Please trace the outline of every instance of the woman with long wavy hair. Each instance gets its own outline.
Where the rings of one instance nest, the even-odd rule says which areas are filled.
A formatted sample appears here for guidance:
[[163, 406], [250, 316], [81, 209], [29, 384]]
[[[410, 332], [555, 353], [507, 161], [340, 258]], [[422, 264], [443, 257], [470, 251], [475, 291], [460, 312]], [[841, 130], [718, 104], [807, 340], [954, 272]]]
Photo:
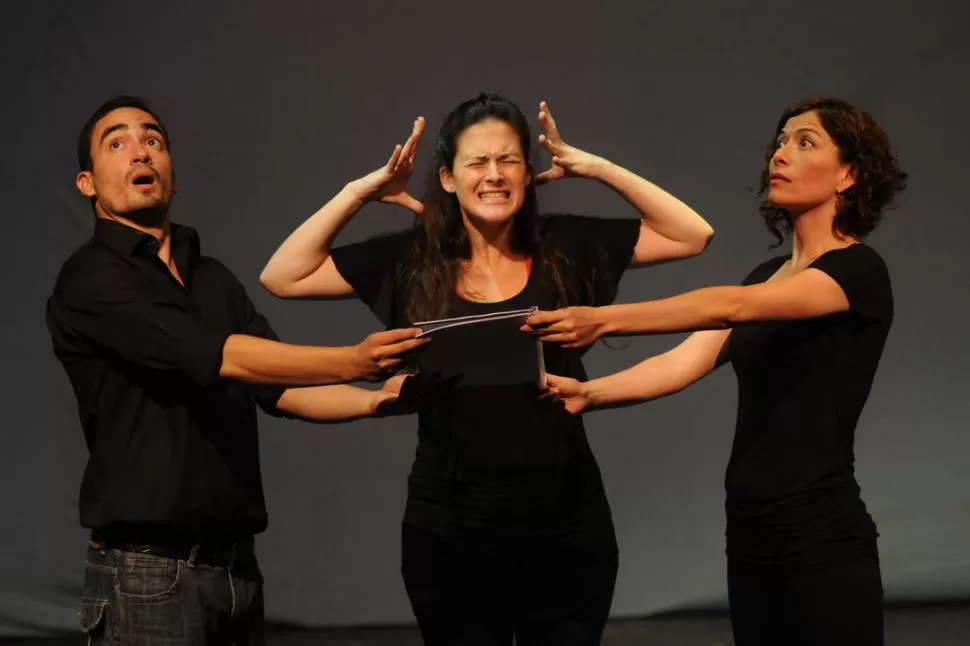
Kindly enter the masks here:
[[776, 127], [761, 176], [761, 215], [778, 242], [791, 232], [791, 251], [759, 264], [739, 286], [711, 287], [660, 300], [598, 308], [579, 307], [537, 313], [526, 324], [547, 342], [580, 348], [607, 334], [642, 334], [698, 330], [677, 347], [621, 372], [584, 383], [572, 377], [548, 376], [549, 392], [575, 414], [599, 406], [610, 407], [651, 400], [677, 392], [730, 361], [740, 385], [735, 436], [725, 479], [729, 602], [736, 645], [873, 646], [883, 644], [882, 591], [875, 526], [863, 503], [854, 472], [854, 440], [856, 425], [871, 388], [893, 317], [893, 299], [888, 270], [879, 253], [863, 242], [907, 180], [892, 153], [887, 135], [870, 114], [838, 99], [806, 99], [785, 110]]
[[[482, 94], [456, 107], [444, 120], [435, 146], [434, 165], [423, 204], [406, 190], [425, 121], [419, 117], [407, 142], [396, 147], [386, 165], [352, 182], [298, 228], [275, 252], [260, 279], [273, 294], [289, 298], [339, 298], [357, 295], [388, 328], [439, 318], [537, 306], [547, 309], [572, 305], [605, 305], [612, 301], [625, 268], [692, 256], [705, 249], [713, 233], [711, 227], [689, 207], [651, 183], [614, 164], [564, 143], [546, 103], [540, 104], [539, 119], [546, 132], [538, 139], [552, 155], [552, 168], [533, 177], [530, 126], [518, 106], [495, 94]], [[617, 551], [610, 510], [581, 419], [540, 398], [537, 386], [457, 386], [432, 407], [419, 407], [419, 440], [409, 482], [402, 534], [403, 578], [426, 644], [511, 644], [514, 636], [518, 644], [598, 644], [610, 608], [617, 569]], [[609, 219], [566, 215], [539, 215], [534, 184], [570, 176], [593, 178], [618, 191], [642, 217]], [[402, 205], [418, 214], [413, 228], [333, 249], [338, 232], [363, 205], [373, 200]], [[544, 350], [546, 369], [583, 379], [581, 351], [552, 346]]]

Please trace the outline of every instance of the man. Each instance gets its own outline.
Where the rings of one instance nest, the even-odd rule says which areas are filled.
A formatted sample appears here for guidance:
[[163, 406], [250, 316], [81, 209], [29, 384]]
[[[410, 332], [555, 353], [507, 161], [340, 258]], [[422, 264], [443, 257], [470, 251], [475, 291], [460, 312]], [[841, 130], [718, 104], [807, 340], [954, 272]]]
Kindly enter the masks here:
[[143, 100], [120, 96], [99, 107], [79, 135], [77, 188], [92, 201], [97, 218], [93, 237], [65, 262], [48, 303], [47, 320], [55, 351], [73, 385], [89, 452], [80, 493], [80, 524], [92, 530], [80, 620], [92, 643], [245, 644], [262, 642], [262, 581], [253, 551], [253, 536], [265, 529], [267, 522], [259, 465], [255, 404], [268, 413], [315, 420], [346, 419], [378, 413], [378, 407], [396, 398], [395, 387], [376, 391], [327, 384], [358, 380], [378, 380], [389, 375], [404, 354], [422, 344], [414, 329], [380, 332], [351, 347], [301, 347], [281, 343], [230, 271], [218, 261], [200, 254], [199, 239], [194, 230], [170, 222], [168, 214], [175, 187], [167, 130]]

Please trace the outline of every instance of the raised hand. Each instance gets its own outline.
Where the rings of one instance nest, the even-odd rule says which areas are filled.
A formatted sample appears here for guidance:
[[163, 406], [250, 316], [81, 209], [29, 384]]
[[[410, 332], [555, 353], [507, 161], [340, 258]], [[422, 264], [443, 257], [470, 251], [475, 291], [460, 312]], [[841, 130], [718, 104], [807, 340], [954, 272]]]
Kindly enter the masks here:
[[539, 184], [559, 179], [568, 176], [579, 176], [590, 177], [595, 173], [596, 169], [606, 163], [604, 159], [581, 150], [564, 142], [546, 101], [540, 102], [539, 121], [546, 132], [539, 136], [539, 141], [549, 152], [552, 156], [552, 163], [551, 168], [535, 176], [535, 183]]
[[407, 185], [414, 170], [415, 157], [425, 125], [424, 117], [419, 117], [415, 120], [412, 132], [404, 144], [397, 144], [386, 164], [365, 176], [355, 180], [354, 185], [360, 196], [364, 201], [378, 200], [387, 203], [400, 205], [418, 214], [423, 213], [423, 204], [408, 193]]
[[522, 331], [535, 333], [543, 342], [559, 343], [568, 348], [580, 348], [590, 345], [606, 333], [605, 325], [595, 307], [588, 307], [578, 306], [549, 311], [540, 311], [530, 316], [521, 328]]
[[395, 373], [404, 359], [402, 355], [415, 350], [430, 341], [430, 337], [416, 337], [421, 331], [417, 328], [402, 328], [378, 332], [370, 335], [353, 348], [356, 355], [357, 363], [356, 379], [374, 382], [386, 379]]
[[589, 402], [585, 384], [574, 379], [546, 373], [546, 391], [541, 395], [545, 398], [550, 398], [562, 403], [570, 414], [579, 414], [589, 407]]

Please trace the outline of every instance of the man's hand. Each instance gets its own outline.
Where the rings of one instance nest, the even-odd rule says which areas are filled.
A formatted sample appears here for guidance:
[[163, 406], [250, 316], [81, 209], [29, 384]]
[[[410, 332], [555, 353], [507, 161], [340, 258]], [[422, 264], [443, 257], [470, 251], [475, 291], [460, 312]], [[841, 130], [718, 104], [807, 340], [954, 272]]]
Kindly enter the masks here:
[[428, 375], [419, 372], [411, 375], [397, 375], [387, 380], [381, 390], [375, 393], [374, 415], [379, 416], [406, 415], [420, 412], [436, 406], [441, 399], [451, 394], [460, 380], [460, 377], [442, 378], [440, 374], [435, 373]]
[[421, 330], [417, 328], [402, 328], [379, 332], [370, 335], [354, 347], [357, 361], [356, 379], [374, 382], [386, 379], [393, 375], [399, 368], [404, 359], [402, 355], [415, 350], [430, 341], [430, 337], [417, 338]]

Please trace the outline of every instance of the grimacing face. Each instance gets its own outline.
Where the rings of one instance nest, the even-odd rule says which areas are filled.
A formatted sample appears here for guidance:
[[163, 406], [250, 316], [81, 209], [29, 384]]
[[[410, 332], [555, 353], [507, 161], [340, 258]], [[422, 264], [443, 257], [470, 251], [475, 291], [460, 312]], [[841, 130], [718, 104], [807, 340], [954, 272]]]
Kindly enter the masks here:
[[518, 134], [513, 127], [504, 121], [490, 119], [475, 124], [465, 129], [458, 137], [455, 158], [452, 170], [442, 167], [438, 172], [443, 189], [457, 196], [463, 218], [491, 225], [509, 222], [522, 207], [531, 178]]
[[810, 111], [790, 118], [776, 139], [775, 151], [769, 162], [769, 181], [767, 198], [769, 205], [787, 210], [794, 216], [830, 202], [836, 203], [836, 194], [852, 186], [854, 179], [851, 166], [841, 161], [839, 149], [822, 125], [816, 111]]
[[92, 169], [78, 174], [76, 184], [82, 195], [95, 198], [95, 207], [100, 216], [110, 215], [127, 216], [141, 211], [160, 210], [166, 212], [175, 191], [172, 161], [163, 132], [157, 120], [145, 111], [131, 107], [123, 107], [112, 111], [98, 121], [93, 130], [90, 144]]

